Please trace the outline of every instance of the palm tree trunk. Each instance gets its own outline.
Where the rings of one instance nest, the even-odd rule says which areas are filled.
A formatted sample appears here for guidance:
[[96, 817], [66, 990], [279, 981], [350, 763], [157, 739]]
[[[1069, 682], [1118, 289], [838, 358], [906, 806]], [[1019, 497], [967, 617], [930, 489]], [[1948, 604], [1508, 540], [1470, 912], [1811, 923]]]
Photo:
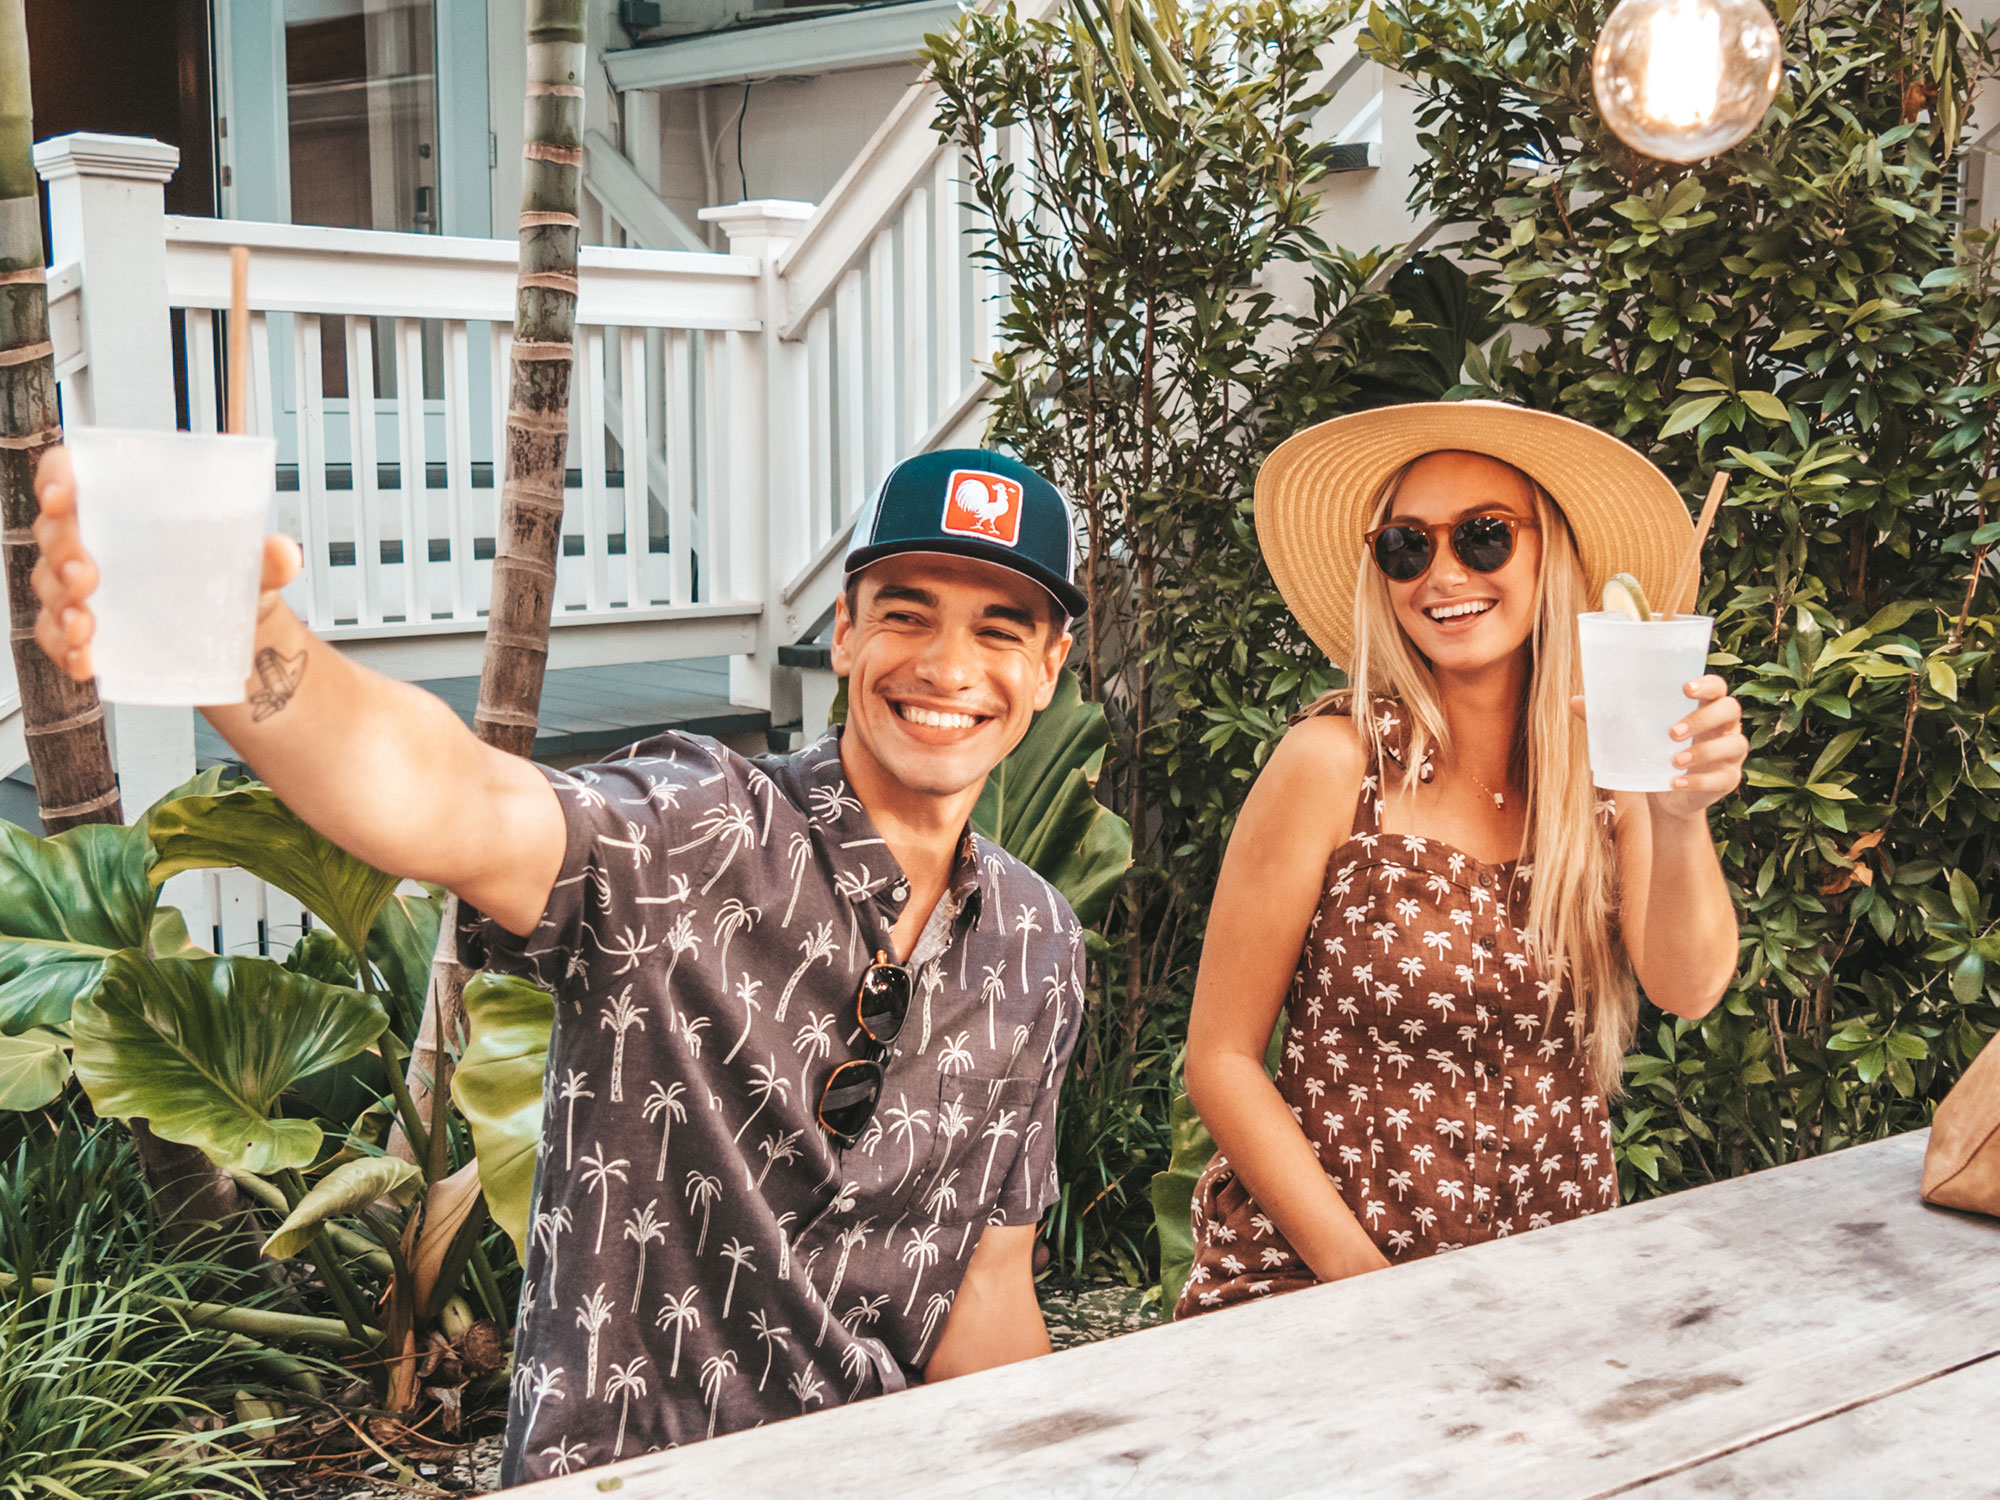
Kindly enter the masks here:
[[123, 821], [102, 709], [93, 683], [76, 683], [43, 653], [31, 637], [38, 607], [28, 580], [39, 555], [30, 531], [37, 510], [32, 480], [41, 455], [61, 438], [50, 335], [36, 178], [30, 152], [33, 131], [24, 0], [0, 0], [0, 380], [0, 550], [3, 554], [12, 648], [41, 820], [46, 834], [84, 823]]
[[[123, 822], [122, 802], [108, 743], [104, 712], [93, 683], [76, 683], [39, 648], [32, 634], [39, 606], [28, 581], [39, 556], [31, 530], [37, 511], [32, 478], [43, 453], [62, 439], [49, 322], [37, 182], [30, 152], [34, 133], [24, 0], [0, 0], [0, 535], [13, 657], [41, 821], [46, 835], [84, 824]], [[173, 1241], [223, 1235], [226, 1255], [254, 1262], [256, 1250], [236, 1233], [243, 1207], [233, 1184], [199, 1149], [157, 1138], [138, 1119], [132, 1123], [156, 1218]]]
[[[484, 742], [525, 757], [532, 751], [544, 674], [561, 530], [573, 330], [576, 304], [585, 55], [584, 0], [528, 0], [526, 30], [528, 71], [517, 293], [500, 517], [475, 729]], [[457, 902], [448, 899], [422, 1023], [412, 1048], [407, 1082], [421, 1118], [432, 1118], [432, 1092], [449, 1094], [450, 1048], [464, 1037], [463, 987], [468, 974], [456, 961]]]

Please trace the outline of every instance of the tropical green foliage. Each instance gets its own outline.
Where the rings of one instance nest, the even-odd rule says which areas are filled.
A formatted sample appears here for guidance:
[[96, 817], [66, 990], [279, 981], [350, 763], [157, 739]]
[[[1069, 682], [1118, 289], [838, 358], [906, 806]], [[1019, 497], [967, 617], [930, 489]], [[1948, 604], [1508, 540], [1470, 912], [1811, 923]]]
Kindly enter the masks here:
[[[402, 1084], [410, 1018], [418, 1013], [439, 923], [436, 896], [397, 893], [395, 880], [348, 856], [303, 825], [265, 787], [208, 773], [169, 797], [133, 828], [78, 828], [44, 841], [0, 825], [0, 884], [22, 897], [0, 911], [0, 1097], [15, 1108], [37, 1108], [63, 1087], [71, 1047], [76, 1077], [99, 1115], [147, 1121], [155, 1136], [195, 1147], [234, 1175], [240, 1188], [283, 1220], [264, 1249], [273, 1260], [302, 1255], [338, 1322], [291, 1310], [240, 1327], [372, 1351], [371, 1373], [391, 1409], [408, 1410], [417, 1399], [411, 1348], [422, 1348], [469, 1263], [490, 1319], [504, 1323], [508, 1306], [482, 1250], [476, 1171], [463, 1129], [447, 1115], [436, 1137], [412, 1129], [422, 1159], [415, 1164], [384, 1158], [380, 1138], [390, 1112], [416, 1119]], [[159, 885], [182, 870], [243, 867], [298, 897], [321, 925], [303, 934], [287, 960], [214, 956], [190, 942], [178, 912], [156, 905]]]
[[1454, 251], [1485, 270], [1516, 331], [1511, 344], [1467, 351], [1465, 394], [1494, 394], [1562, 412], [1620, 435], [1651, 454], [1694, 498], [1718, 466], [1733, 474], [1700, 602], [1717, 620], [1717, 663], [1745, 704], [1752, 750], [1744, 792], [1718, 808], [1714, 826], [1744, 923], [1741, 971], [1723, 1007], [1703, 1023], [1647, 1023], [1617, 1125], [1625, 1191], [1643, 1195], [1916, 1127], [2000, 1019], [2000, 929], [1986, 896], [2000, 851], [2000, 741], [1994, 725], [1996, 608], [1986, 564], [2000, 528], [2000, 300], [1990, 235], [1963, 232], [1957, 217], [1972, 89], [1994, 73], [1990, 43], [1939, 0], [1891, 8], [1841, 0], [1778, 4], [1790, 65], [1766, 124], [1737, 150], [1689, 168], [1636, 157], [1602, 127], [1588, 93], [1587, 50], [1607, 6], [1428, 2], [1373, 10], [1363, 46], [1416, 81], [1423, 147], [1416, 204], [1455, 237]]

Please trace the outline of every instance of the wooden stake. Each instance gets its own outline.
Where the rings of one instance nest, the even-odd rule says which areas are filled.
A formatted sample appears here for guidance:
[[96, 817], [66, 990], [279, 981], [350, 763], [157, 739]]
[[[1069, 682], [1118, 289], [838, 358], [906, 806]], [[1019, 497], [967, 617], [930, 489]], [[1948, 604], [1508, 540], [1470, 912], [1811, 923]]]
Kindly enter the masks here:
[[1668, 618], [1693, 612], [1699, 586], [1701, 552], [1731, 477], [1726, 471], [1718, 470], [1713, 479], [1693, 535], [1675, 576], [1667, 597]]
[[234, 245], [231, 249], [231, 298], [226, 378], [227, 390], [227, 432], [239, 435], [249, 433], [248, 410], [250, 355], [248, 283], [250, 253], [247, 247]]

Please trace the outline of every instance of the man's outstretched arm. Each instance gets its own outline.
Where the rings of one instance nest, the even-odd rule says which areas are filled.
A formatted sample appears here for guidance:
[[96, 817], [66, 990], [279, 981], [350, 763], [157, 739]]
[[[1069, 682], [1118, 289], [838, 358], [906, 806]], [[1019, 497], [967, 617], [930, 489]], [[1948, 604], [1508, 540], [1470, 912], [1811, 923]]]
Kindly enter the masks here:
[[[300, 570], [298, 548], [285, 537], [266, 542], [250, 702], [203, 709], [211, 724], [287, 805], [313, 828], [353, 855], [395, 875], [440, 883], [518, 935], [533, 930], [561, 867], [567, 833], [556, 793], [532, 763], [485, 745], [438, 698], [360, 667], [311, 634], [278, 595]], [[95, 625], [88, 601], [99, 579], [77, 531], [70, 456], [59, 447], [46, 454], [35, 480], [41, 511], [34, 530], [41, 554], [32, 582], [42, 606], [35, 633], [44, 650], [79, 681], [92, 675], [89, 643]]]
[[928, 1383], [1046, 1354], [1052, 1349], [1033, 1283], [1033, 1253], [1036, 1225], [987, 1226], [974, 1249], [937, 1346], [923, 1373]]

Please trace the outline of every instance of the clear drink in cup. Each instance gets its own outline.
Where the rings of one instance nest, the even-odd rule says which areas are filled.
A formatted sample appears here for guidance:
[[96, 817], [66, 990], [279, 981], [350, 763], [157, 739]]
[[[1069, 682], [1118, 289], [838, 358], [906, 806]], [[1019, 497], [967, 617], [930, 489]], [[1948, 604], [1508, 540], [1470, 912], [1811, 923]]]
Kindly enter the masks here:
[[71, 427], [65, 437], [74, 465], [80, 538], [99, 568], [100, 584], [90, 603], [96, 619], [92, 655], [100, 695], [107, 700], [140, 705], [203, 705], [242, 702], [252, 665], [258, 586], [274, 484], [275, 438]]
[[1667, 792], [1680, 772], [1672, 759], [1686, 744], [1671, 737], [1671, 729], [1698, 705], [1684, 693], [1686, 685], [1705, 674], [1713, 618], [1693, 615], [1641, 621], [1618, 611], [1583, 613], [1578, 616], [1589, 757], [1594, 785], [1607, 790]]

